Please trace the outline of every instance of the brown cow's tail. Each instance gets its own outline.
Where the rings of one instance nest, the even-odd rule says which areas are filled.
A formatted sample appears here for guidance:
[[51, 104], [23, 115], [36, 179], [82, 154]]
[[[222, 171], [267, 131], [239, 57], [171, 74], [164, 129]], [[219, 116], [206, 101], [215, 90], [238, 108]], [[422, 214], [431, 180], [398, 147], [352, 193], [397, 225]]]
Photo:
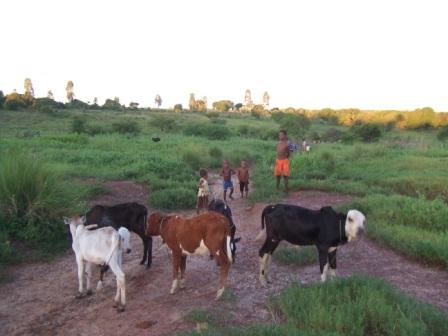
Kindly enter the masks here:
[[233, 263], [233, 259], [231, 249], [231, 245], [230, 247], [231, 241], [231, 237], [232, 236], [228, 235], [226, 237], [226, 248], [228, 259], [231, 264]]

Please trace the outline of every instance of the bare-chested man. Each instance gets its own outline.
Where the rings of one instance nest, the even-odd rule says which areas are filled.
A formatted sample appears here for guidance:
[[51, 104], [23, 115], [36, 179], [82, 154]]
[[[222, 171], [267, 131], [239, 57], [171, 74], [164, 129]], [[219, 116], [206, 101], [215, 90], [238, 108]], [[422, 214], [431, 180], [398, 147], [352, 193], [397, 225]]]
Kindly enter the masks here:
[[288, 178], [290, 173], [289, 164], [289, 149], [287, 141], [287, 134], [285, 130], [280, 130], [278, 139], [277, 148], [277, 157], [275, 165], [274, 174], [277, 180], [277, 190], [279, 190], [281, 177], [282, 175], [284, 179], [285, 192], [288, 192]]

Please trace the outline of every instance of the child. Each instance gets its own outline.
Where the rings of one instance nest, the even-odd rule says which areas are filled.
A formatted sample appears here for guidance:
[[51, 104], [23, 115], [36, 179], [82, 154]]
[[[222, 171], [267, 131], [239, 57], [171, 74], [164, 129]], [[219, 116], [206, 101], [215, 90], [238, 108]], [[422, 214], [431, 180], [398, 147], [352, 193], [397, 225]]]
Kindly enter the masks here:
[[207, 179], [208, 177], [208, 173], [206, 169], [200, 169], [199, 173], [200, 177], [200, 179], [198, 185], [197, 208], [196, 206], [197, 212], [197, 214], [199, 214], [201, 209], [206, 210], [207, 210], [209, 201], [209, 193], [210, 193]]
[[232, 197], [234, 190], [233, 184], [231, 179], [231, 175], [235, 174], [235, 172], [230, 166], [228, 161], [224, 160], [222, 169], [220, 174], [223, 178], [223, 190], [224, 188], [223, 195], [224, 201], [226, 201], [227, 188], [228, 189], [230, 189], [229, 199], [233, 200], [233, 197]]
[[244, 191], [247, 199], [248, 195], [249, 175], [249, 171], [248, 166], [246, 160], [242, 160], [238, 169], [238, 178], [240, 186], [241, 198], [244, 198]]

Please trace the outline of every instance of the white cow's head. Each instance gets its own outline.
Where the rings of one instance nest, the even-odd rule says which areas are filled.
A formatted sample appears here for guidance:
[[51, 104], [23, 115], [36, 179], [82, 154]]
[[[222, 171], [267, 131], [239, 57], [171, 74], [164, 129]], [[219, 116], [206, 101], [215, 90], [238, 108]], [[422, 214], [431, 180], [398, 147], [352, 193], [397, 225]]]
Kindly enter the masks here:
[[348, 241], [350, 241], [359, 237], [364, 231], [364, 225], [365, 217], [360, 211], [356, 210], [349, 210], [347, 214], [345, 225], [345, 231]]
[[121, 249], [127, 253], [130, 253], [131, 251], [130, 240], [130, 233], [128, 229], [124, 227], [120, 227], [118, 231], [120, 238]]
[[75, 216], [70, 218], [68, 217], [63, 217], [64, 223], [67, 225], [69, 225], [71, 234], [73, 239], [76, 237], [76, 232], [78, 227], [85, 224], [86, 220], [86, 218], [85, 216], [79, 217], [81, 216]]

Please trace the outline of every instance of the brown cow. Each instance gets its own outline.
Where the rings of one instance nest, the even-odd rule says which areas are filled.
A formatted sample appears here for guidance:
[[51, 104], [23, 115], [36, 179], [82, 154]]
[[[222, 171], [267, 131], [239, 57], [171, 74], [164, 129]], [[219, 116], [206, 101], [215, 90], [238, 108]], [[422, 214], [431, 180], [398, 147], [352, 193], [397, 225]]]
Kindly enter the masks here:
[[210, 255], [214, 257], [220, 267], [220, 274], [219, 287], [216, 299], [220, 298], [224, 291], [229, 270], [232, 263], [230, 226], [227, 218], [220, 214], [213, 212], [208, 212], [189, 219], [187, 219], [177, 216], [164, 216], [159, 213], [154, 213], [149, 216], [146, 231], [148, 235], [155, 236], [160, 235], [164, 243], [168, 245], [172, 252], [173, 281], [170, 293], [174, 295], [180, 281], [180, 287], [183, 288], [185, 280], [186, 259], [188, 255]]

